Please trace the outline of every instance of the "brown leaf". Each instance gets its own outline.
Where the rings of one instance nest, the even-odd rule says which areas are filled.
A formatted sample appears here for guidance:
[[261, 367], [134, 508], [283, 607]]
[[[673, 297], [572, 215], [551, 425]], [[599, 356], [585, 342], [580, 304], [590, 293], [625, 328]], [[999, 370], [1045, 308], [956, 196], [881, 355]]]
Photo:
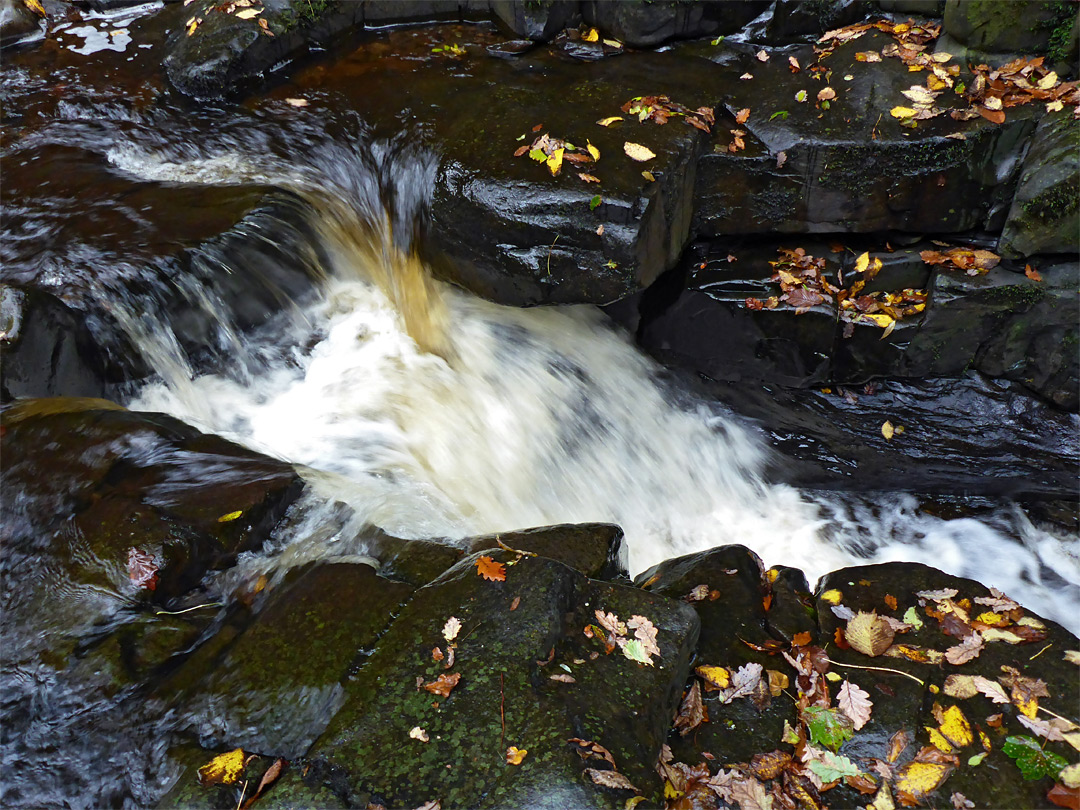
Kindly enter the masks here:
[[898, 606], [897, 598], [889, 593], [884, 596], [884, 600], [891, 610], [896, 610]]
[[735, 117], [736, 123], [740, 124], [744, 124], [748, 120], [750, 113], [750, 108], [745, 108], [740, 110], [739, 110]]
[[554, 681], [566, 683], [576, 683], [576, 679], [571, 675], [567, 673], [556, 673], [549, 676], [549, 679]]
[[1025, 267], [1025, 275], [1030, 279], [1036, 282], [1040, 282], [1043, 280], [1041, 274], [1034, 268], [1028, 263]]
[[745, 299], [744, 304], [745, 308], [754, 311], [758, 311], [764, 309], [764, 302], [757, 298], [749, 297]]
[[845, 629], [845, 639], [852, 648], [865, 655], [875, 657], [886, 651], [891, 645], [895, 634], [890, 625], [879, 614], [860, 611], [853, 618], [849, 620]]
[[601, 183], [600, 179], [593, 175], [588, 173], [578, 173], [577, 176], [582, 180], [588, 183]]
[[595, 784], [613, 789], [628, 790], [638, 793], [641, 792], [622, 774], [613, 770], [599, 770], [591, 768], [586, 768], [584, 772]]
[[769, 780], [777, 778], [792, 761], [791, 755], [783, 751], [778, 750], [767, 753], [754, 755], [748, 768], [758, 779]]
[[978, 657], [984, 645], [982, 637], [977, 633], [970, 633], [960, 644], [950, 648], [945, 651], [945, 657], [948, 662], [955, 665], [960, 665], [970, 661]]
[[853, 722], [855, 731], [860, 729], [869, 721], [873, 704], [869, 698], [869, 694], [852, 682], [845, 680], [837, 695], [837, 705]]
[[798, 646], [806, 646], [810, 644], [812, 639], [811, 633], [807, 631], [794, 634], [792, 641], [793, 645]]
[[735, 783], [731, 789], [732, 800], [739, 805], [740, 810], [771, 810], [773, 803], [772, 797], [766, 791], [763, 785], [757, 779], [745, 778]]
[[780, 297], [798, 310], [805, 310], [823, 302], [824, 298], [819, 294], [803, 286], [799, 286], [792, 289]]
[[249, 810], [270, 786], [279, 779], [285, 767], [288, 763], [282, 758], [277, 758], [264, 773], [254, 793], [242, 806], [242, 810]]
[[1059, 807], [1068, 808], [1068, 810], [1080, 810], [1080, 788], [1069, 788], [1059, 782], [1054, 784], [1048, 792], [1046, 797], [1048, 801]]
[[448, 697], [459, 681], [461, 677], [461, 673], [456, 673], [448, 674], [444, 673], [439, 675], [435, 681], [424, 684], [423, 688], [433, 694], [443, 697]]
[[887, 758], [888, 763], [895, 763], [900, 756], [912, 741], [910, 734], [902, 728], [890, 737]]
[[445, 657], [443, 653], [439, 647], [435, 647], [432, 651], [432, 659], [435, 661], [442, 661]]
[[976, 109], [979, 115], [990, 121], [991, 123], [998, 124], [1004, 123], [1006, 116], [1004, 110], [992, 110], [984, 106], [978, 106]]
[[680, 735], [685, 736], [703, 723], [708, 722], [708, 715], [702, 699], [699, 680], [694, 679], [691, 687], [687, 692], [679, 709], [673, 727], [679, 730]]
[[519, 157], [527, 153], [531, 149], [530, 145], [526, 144], [519, 147], [514, 153], [514, 157]]
[[579, 738], [571, 738], [567, 741], [578, 745], [577, 752], [584, 760], [593, 759], [598, 759], [606, 761], [610, 763], [614, 770], [616, 767], [615, 760], [609, 751], [603, 746], [597, 743]]
[[485, 555], [478, 558], [475, 562], [478, 575], [489, 581], [506, 581], [506, 570], [504, 565]]
[[128, 553], [128, 572], [131, 583], [137, 588], [154, 591], [159, 583], [159, 570], [152, 556], [132, 546]]

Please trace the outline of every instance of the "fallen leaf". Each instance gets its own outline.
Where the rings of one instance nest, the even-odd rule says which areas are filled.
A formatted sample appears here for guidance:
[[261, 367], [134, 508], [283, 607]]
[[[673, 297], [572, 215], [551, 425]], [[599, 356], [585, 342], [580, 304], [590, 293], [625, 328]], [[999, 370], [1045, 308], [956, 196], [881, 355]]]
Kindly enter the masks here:
[[709, 721], [708, 715], [702, 699], [699, 681], [695, 679], [686, 694], [681, 704], [672, 728], [678, 729], [681, 736], [685, 736], [702, 724]]
[[838, 605], [842, 599], [842, 592], [836, 589], [830, 589], [821, 594], [821, 600], [830, 605]]
[[216, 521], [220, 523], [230, 522], [235, 520], [241, 517], [243, 513], [242, 510], [232, 511], [221, 516]]
[[960, 792], [954, 792], [950, 797], [954, 810], [971, 810], [975, 807], [975, 803], [967, 798]]
[[506, 763], [512, 765], [520, 765], [523, 761], [528, 752], [527, 749], [519, 749], [515, 746], [511, 746], [507, 749], [506, 756]]
[[766, 670], [768, 681], [770, 694], [774, 697], [779, 697], [783, 692], [783, 690], [788, 688], [790, 683], [788, 675], [777, 670]]
[[916, 630], [920, 629], [924, 626], [916, 608], [912, 606], [903, 614], [903, 622]]
[[628, 628], [634, 630], [635, 637], [641, 642], [642, 646], [647, 654], [659, 657], [661, 654], [657, 641], [657, 629], [648, 618], [640, 615], [633, 615], [626, 623]]
[[[521, 598], [520, 596], [516, 596], [512, 601], [509, 609], [511, 612], [516, 610], [520, 604]], [[602, 233], [602, 224], [598, 233]]]
[[600, 179], [591, 174], [587, 173], [578, 173], [578, 177], [582, 180], [588, 183], [601, 183]]
[[756, 58], [763, 63], [769, 61], [769, 54], [764, 49], [760, 49], [755, 55]]
[[704, 679], [707, 684], [715, 688], [724, 689], [730, 685], [730, 672], [725, 668], [718, 666], [700, 666], [695, 669], [695, 673], [699, 676]]
[[[302, 98], [286, 98], [284, 102], [294, 107], [300, 108], [309, 106], [309, 101]], [[520, 154], [522, 150], [518, 150], [515, 154], [515, 156]], [[522, 149], [527, 149], [527, 147], [523, 147]]]
[[822, 745], [835, 752], [847, 740], [851, 739], [854, 733], [854, 724], [847, 714], [838, 709], [818, 706], [811, 706], [802, 710], [802, 718], [806, 725], [812, 743]]
[[1015, 760], [1024, 780], [1032, 780], [1049, 776], [1056, 778], [1061, 771], [1069, 765], [1068, 761], [1055, 753], [1043, 749], [1039, 742], [1032, 737], [1022, 736], [1008, 736], [1001, 749], [1006, 755]]
[[749, 73], [745, 73], [740, 76], [740, 80], [749, 80], [753, 79], [753, 75]]
[[894, 786], [896, 790], [910, 794], [917, 802], [934, 791], [941, 785], [953, 770], [951, 764], [941, 763], [912, 761], [900, 769]]
[[445, 698], [449, 696], [460, 680], [462, 674], [458, 673], [448, 674], [444, 673], [439, 675], [435, 681], [424, 684], [423, 688], [427, 691]]
[[596, 123], [601, 126], [608, 127], [616, 123], [625, 120], [620, 116], [614, 116], [612, 117], [604, 118], [597, 121]]
[[960, 644], [950, 648], [945, 651], [945, 657], [948, 662], [955, 665], [960, 665], [977, 658], [980, 654], [984, 646], [983, 638], [977, 633], [972, 633], [963, 639]]
[[565, 673], [556, 673], [549, 676], [549, 679], [554, 681], [566, 683], [576, 683], [576, 679], [572, 675]]
[[451, 642], [456, 638], [462, 627], [460, 620], [452, 616], [446, 622], [443, 628], [442, 633], [446, 641]]
[[260, 17], [258, 21], [259, 26], [263, 33], [271, 37], [275, 36], [270, 29], [266, 19]]
[[735, 117], [736, 123], [740, 124], [744, 124], [748, 120], [750, 113], [750, 108], [745, 108], [738, 111]]
[[906, 730], [901, 729], [890, 736], [889, 745], [886, 757], [889, 763], [895, 763], [900, 756], [911, 742], [911, 737]]
[[830, 87], [825, 87], [817, 93], [817, 99], [820, 101], [829, 101], [836, 98], [836, 91]]
[[[630, 660], [650, 666], [654, 666], [652, 659], [640, 640], [636, 639], [631, 639], [620, 644], [624, 656]], [[618, 641], [623, 642], [623, 638]]]
[[641, 792], [622, 774], [613, 770], [601, 770], [590, 768], [586, 768], [583, 773], [588, 776], [592, 782], [603, 787], [618, 789], [630, 790], [636, 793]]
[[595, 28], [591, 28], [582, 35], [581, 40], [587, 42], [596, 42], [600, 39], [598, 30]]
[[206, 786], [217, 784], [233, 784], [237, 782], [244, 770], [246, 759], [243, 749], [239, 748], [217, 756], [197, 770], [200, 784]]
[[624, 142], [624, 153], [633, 160], [640, 162], [648, 161], [656, 157], [655, 153], [643, 145], [631, 142]]
[[845, 639], [852, 648], [865, 655], [876, 657], [886, 651], [891, 645], [895, 634], [889, 624], [879, 614], [860, 611], [849, 621], [845, 629]]
[[873, 704], [868, 693], [861, 689], [858, 685], [846, 680], [841, 687], [837, 695], [837, 703], [839, 707], [852, 721], [856, 731], [860, 729], [869, 721]]
[[890, 114], [892, 117], [904, 120], [912, 118], [918, 113], [916, 109], [900, 106], [896, 106], [890, 110]]
[[437, 646], [432, 649], [432, 661], [440, 661], [444, 660], [444, 655], [441, 649]]
[[655, 182], [655, 176], [650, 172], [646, 170], [641, 173], [642, 177], [649, 182]]
[[731, 676], [731, 686], [720, 694], [721, 702], [726, 704], [737, 698], [744, 697], [751, 694], [761, 680], [764, 669], [762, 665], [755, 662], [749, 662], [736, 670]]
[[552, 176], [558, 175], [561, 169], [565, 152], [565, 148], [558, 148], [549, 156], [545, 162]]
[[807, 768], [824, 783], [833, 782], [846, 777], [857, 776], [861, 773], [859, 768], [847, 757], [827, 751], [814, 750], [815, 756], [806, 761]]
[[887, 420], [881, 425], [881, 432], [884, 438], [888, 441], [894, 437], [895, 433], [895, 429], [891, 422]]
[[239, 19], [251, 19], [258, 16], [261, 13], [262, 9], [246, 8], [235, 13], [235, 17]]
[[951, 743], [957, 747], [964, 747], [972, 743], [974, 738], [970, 724], [959, 706], [953, 705], [944, 710], [939, 725], [940, 733]]
[[411, 729], [408, 736], [413, 739], [415, 739], [425, 743], [429, 741], [430, 739], [427, 733], [423, 728], [416, 726]]
[[151, 555], [132, 546], [129, 550], [127, 559], [129, 580], [137, 588], [154, 591], [159, 583], [159, 569]]
[[1034, 268], [1028, 263], [1025, 267], [1025, 276], [1032, 280], [1032, 281], [1039, 282], [1043, 281], [1041, 274]]
[[278, 757], [263, 774], [255, 791], [248, 800], [243, 803], [241, 810], [249, 810], [265, 792], [265, 791], [279, 779], [287, 763], [285, 759]]
[[506, 570], [504, 565], [485, 555], [478, 558], [475, 562], [478, 575], [489, 581], [506, 581]]
[[1037, 718], [1031, 718], [1020, 713], [1016, 719], [1021, 724], [1038, 735], [1052, 742], [1065, 742], [1065, 737], [1061, 730], [1048, 722]]
[[756, 779], [743, 778], [732, 785], [731, 792], [732, 801], [738, 804], [740, 810], [771, 810], [773, 806], [773, 797], [767, 793], [763, 785]]
[[788, 59], [789, 67], [792, 73], [797, 73], [802, 69], [797, 59], [793, 56], [789, 56]]

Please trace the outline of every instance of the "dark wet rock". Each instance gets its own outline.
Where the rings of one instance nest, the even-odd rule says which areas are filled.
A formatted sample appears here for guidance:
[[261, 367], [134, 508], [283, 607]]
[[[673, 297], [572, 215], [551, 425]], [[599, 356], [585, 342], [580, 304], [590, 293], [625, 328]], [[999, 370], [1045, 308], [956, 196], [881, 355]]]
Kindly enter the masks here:
[[815, 40], [826, 31], [856, 23], [875, 11], [875, 4], [869, 0], [777, 0], [769, 8], [767, 13], [760, 16], [741, 33], [753, 43], [781, 44]]
[[[648, 291], [642, 308], [647, 314], [638, 334], [640, 344], [663, 362], [690, 369], [720, 381], [767, 381], [794, 387], [825, 385], [831, 375], [831, 360], [837, 332], [837, 308], [828, 300], [799, 315], [792, 308], [752, 311], [745, 306], [746, 298], [764, 299], [782, 294], [779, 285], [768, 281], [775, 271], [769, 262], [777, 259], [776, 246], [770, 245], [731, 250], [695, 245], [684, 260], [686, 278], [672, 303], [663, 301], [665, 290]], [[809, 255], [827, 258], [826, 273], [833, 277], [841, 264], [824, 243], [809, 242], [801, 244]]]
[[[838, 47], [828, 60], [837, 97], [828, 110], [817, 109], [814, 98], [823, 85], [808, 78], [807, 70], [792, 76], [784, 56], [795, 56], [805, 68], [816, 59], [810, 46], [790, 47], [763, 64], [746, 54], [720, 71], [716, 80], [729, 110], [751, 109], [749, 120], [739, 128], [747, 132], [745, 150], [732, 154], [727, 151], [734, 122], [718, 126], [714, 149], [699, 161], [694, 220], [696, 233], [704, 236], [766, 232], [865, 232], [889, 230], [942, 233], [1001, 228], [1017, 181], [1020, 160], [1040, 110], [1018, 106], [1002, 126], [981, 119], [957, 123], [946, 114], [924, 122], [914, 131], [903, 128], [888, 110], [907, 101], [900, 93], [912, 84], [911, 74], [900, 60], [887, 58], [878, 63], [859, 63], [854, 57], [855, 52], [881, 48], [894, 40], [876, 32]], [[958, 96], [938, 98], [943, 107], [963, 105]], [[805, 89], [810, 99], [800, 104], [794, 95]], [[753, 75], [752, 80], [738, 80], [745, 71]], [[960, 132], [964, 140], [945, 137]]]
[[33, 288], [23, 290], [14, 286], [0, 285], [0, 376], [0, 401], [7, 401], [17, 397], [49, 397], [53, 396], [106, 397], [113, 387], [107, 378], [106, 361], [82, 319], [53, 295]]
[[[943, 17], [943, 31], [947, 36], [965, 46], [972, 58], [987, 54], [1024, 54], [1028, 55], [1051, 54], [1053, 62], [1071, 57], [1075, 61], [1075, 45], [1070, 41], [1077, 22], [1077, 11], [1074, 5], [1066, 3], [1043, 2], [1039, 0], [1018, 0], [1007, 3], [997, 3], [990, 0], [978, 0], [974, 2], [959, 0], [947, 0]], [[1068, 54], [1070, 44], [1073, 52]]]
[[346, 679], [356, 667], [362, 666], [374, 644], [414, 588], [378, 576], [373, 568], [363, 564], [339, 563], [321, 565], [290, 573], [286, 581], [274, 588], [255, 620], [231, 646], [209, 674], [190, 689], [185, 713], [202, 744], [236, 747], [291, 759], [303, 754], [324, 729], [344, 700]]
[[[949, 494], [969, 494], [1076, 500], [1078, 493], [1075, 473], [1080, 457], [1077, 441], [1077, 417], [1035, 397], [1021, 385], [969, 372], [957, 379], [895, 380], [874, 384], [870, 389], [795, 390], [738, 383], [707, 383], [708, 394], [740, 413], [751, 414], [779, 454], [769, 468], [769, 478], [806, 488], [907, 491]], [[904, 434], [890, 442], [881, 437], [880, 426], [886, 419], [907, 426]]]
[[497, 548], [500, 542], [510, 548], [524, 550], [559, 561], [592, 579], [611, 580], [629, 580], [627, 565], [628, 550], [622, 529], [614, 524], [561, 524], [471, 538], [468, 542], [468, 552]]
[[[979, 806], [1043, 807], [1051, 780], [1022, 780], [1014, 762], [1000, 750], [1006, 735], [1031, 736], [1031, 732], [1017, 721], [1018, 711], [1013, 705], [995, 704], [981, 694], [960, 700], [942, 692], [946, 678], [951, 674], [980, 675], [996, 682], [1004, 666], [1015, 667], [1022, 675], [1045, 680], [1050, 696], [1039, 699], [1039, 706], [1066, 716], [1075, 716], [1076, 666], [1050, 651], [1077, 648], [1077, 638], [1053, 622], [1024, 609], [1023, 613], [1046, 626], [1046, 638], [1017, 646], [999, 641], [986, 643], [977, 658], [963, 665], [921, 663], [902, 657], [880, 656], [872, 658], [831, 643], [828, 651], [834, 670], [866, 690], [874, 704], [869, 723], [840, 749], [840, 753], [855, 759], [870, 757], [885, 758], [891, 736], [903, 727], [915, 740], [896, 763], [903, 766], [921, 746], [931, 744], [926, 727], [938, 727], [932, 708], [959, 706], [974, 729], [986, 733], [992, 750], [978, 766], [968, 764], [969, 757], [984, 750], [977, 738], [957, 751], [960, 766], [927, 800], [943, 804], [957, 790]], [[870, 611], [900, 619], [913, 607], [923, 626], [897, 635], [893, 643], [942, 653], [960, 643], [960, 638], [943, 633], [941, 624], [926, 612], [935, 607], [934, 599], [917, 597], [917, 592], [956, 588], [955, 600], [976, 616], [991, 609], [964, 601], [991, 595], [984, 585], [915, 563], [891, 563], [842, 569], [824, 576], [817, 586], [818, 614], [821, 625], [820, 645], [833, 639], [837, 629], [846, 625], [822, 596], [830, 590], [839, 591], [839, 603], [854, 611]], [[857, 802], [857, 794], [844, 786], [830, 794], [839, 802]], [[1048, 743], [1045, 748], [1068, 759], [1075, 755], [1064, 742]], [[868, 666], [900, 670], [924, 683], [890, 672], [855, 669]], [[990, 727], [985, 718], [998, 713], [1004, 715], [1001, 728]], [[886, 595], [895, 599], [895, 610], [886, 602]], [[1049, 648], [1038, 658], [1032, 657], [1049, 644]]]
[[[704, 584], [708, 592], [704, 599], [689, 602], [701, 618], [702, 632], [696, 651], [695, 666], [721, 666], [732, 672], [749, 663], [793, 675], [783, 659], [752, 648], [750, 644], [760, 647], [781, 641], [770, 632], [765, 600], [770, 593], [769, 583], [759, 557], [743, 546], [731, 545], [668, 560], [638, 575], [634, 581], [638, 586], [673, 599], [686, 600], [695, 588]], [[710, 720], [686, 737], [673, 730], [668, 739], [676, 760], [694, 764], [701, 761], [700, 751], [709, 751], [722, 763], [748, 760], [753, 754], [774, 749], [782, 734], [784, 722], [794, 722], [794, 707], [787, 698], [762, 700], [738, 699], [723, 705], [715, 691], [705, 690], [703, 696]]]
[[579, 3], [575, 0], [540, 0], [536, 2], [520, 2], [520, 0], [492, 0], [490, 4], [493, 17], [512, 32], [517, 35], [536, 42], [545, 42], [551, 40], [559, 32], [570, 25], [573, 19], [580, 14]]
[[368, 544], [368, 550], [380, 563], [379, 572], [381, 576], [418, 587], [428, 584], [461, 559], [466, 554], [463, 549], [452, 544], [420, 539], [402, 539], [378, 532]]
[[[674, 263], [688, 240], [695, 164], [704, 134], [675, 120], [665, 126], [629, 123], [607, 128], [595, 125], [597, 119], [620, 114], [619, 107], [664, 76], [663, 93], [691, 108], [711, 103], [710, 64], [669, 54], [641, 54], [631, 60], [606, 60], [589, 65], [559, 62], [546, 55], [527, 56], [513, 62], [496, 61], [499, 70], [484, 69], [483, 81], [459, 82], [454, 96], [463, 108], [503, 110], [480, 127], [468, 116], [440, 123], [439, 148], [444, 157], [436, 178], [430, 225], [421, 249], [441, 275], [481, 296], [504, 304], [573, 303], [609, 303], [648, 285]], [[565, 162], [558, 178], [527, 157], [511, 155], [539, 123], [546, 132], [578, 144], [591, 141], [601, 152], [600, 162], [579, 168]], [[645, 163], [632, 162], [622, 151], [625, 140], [643, 144], [659, 156]], [[593, 171], [603, 180], [600, 186], [579, 180], [578, 171]], [[641, 177], [645, 168], [655, 176], [655, 183]], [[589, 202], [598, 194], [603, 201], [594, 209]]]
[[[53, 665], [62, 670], [65, 651], [100, 625], [131, 620], [131, 611], [144, 602], [166, 603], [195, 585], [208, 570], [230, 565], [241, 551], [259, 547], [303, 486], [291, 467], [190, 427], [165, 415], [133, 413], [95, 401], [60, 400], [26, 400], [3, 411], [5, 553], [2, 571], [5, 583], [5, 648], [8, 661], [31, 660], [42, 654], [54, 657]], [[154, 589], [136, 587], [129, 577], [129, 552], [136, 548], [153, 560], [158, 575]], [[219, 520], [238, 511], [236, 518]]]
[[42, 34], [40, 18], [32, 12], [19, 0], [0, 0], [0, 49], [22, 42], [40, 39]]
[[1074, 261], [1046, 264], [1039, 262], [1042, 282], [1000, 267], [976, 277], [945, 271], [935, 273], [930, 302], [923, 321], [906, 351], [906, 376], [941, 376], [958, 374], [972, 366], [991, 376], [1001, 376], [1021, 383], [1061, 407], [1076, 411], [1080, 394], [1080, 372], [1077, 359], [1078, 331], [1075, 291], [1080, 280], [1080, 264]]
[[[168, 753], [169, 762], [180, 775], [171, 789], [155, 806], [161, 810], [233, 810], [254, 795], [263, 778], [278, 760], [274, 757], [250, 752], [235, 784], [201, 784], [197, 771], [218, 756], [232, 749], [215, 750], [211, 746], [201, 747], [189, 743], [172, 747]], [[281, 776], [270, 783], [281, 799], [287, 796], [295, 803], [290, 807], [335, 807], [332, 794], [304, 790], [296, 766], [288, 762], [281, 762]], [[264, 792], [258, 800], [257, 806], [261, 809], [270, 806], [281, 806], [270, 802]]]
[[[632, 793], [601, 788], [582, 777], [585, 766], [567, 741], [571, 736], [595, 740], [610, 749], [622, 772], [652, 800], [658, 800], [659, 785], [651, 768], [673, 713], [699, 625], [690, 608], [628, 587], [588, 580], [561, 564], [542, 557], [522, 557], [500, 550], [489, 554], [507, 564], [506, 582], [490, 582], [477, 575], [472, 554], [414, 595], [348, 688], [348, 701], [309, 754], [325, 775], [325, 783], [351, 806], [375, 800], [391, 806], [413, 806], [439, 797], [445, 806], [496, 807], [621, 807]], [[661, 656], [655, 667], [643, 667], [616, 653], [604, 656], [602, 643], [581, 634], [596, 609], [650, 618], [657, 627]], [[433, 647], [446, 647], [441, 628], [451, 615], [463, 622], [450, 672], [462, 677], [447, 699], [416, 687], [448, 672], [444, 661], [432, 660]], [[521, 766], [507, 767], [506, 748], [512, 745], [529, 750]], [[549, 679], [570, 669], [577, 682], [567, 683]], [[424, 730], [429, 742], [409, 737], [411, 729]]]
[[673, 39], [684, 39], [733, 33], [760, 13], [769, 3], [758, 1], [739, 3], [703, 3], [686, 0], [656, 3], [645, 0], [632, 0], [628, 2], [606, 2], [602, 0], [584, 0], [581, 4], [583, 17], [587, 23], [600, 29], [605, 35], [613, 37], [632, 47], [651, 47]]
[[999, 245], [1002, 255], [1014, 257], [1028, 256], [1038, 253], [1075, 253], [1080, 251], [1080, 122], [1067, 109], [1047, 116], [1040, 123], [1032, 140]]
[[878, 4], [882, 11], [915, 15], [930, 18], [939, 18], [943, 15], [945, 7], [945, 0], [878, 0]]

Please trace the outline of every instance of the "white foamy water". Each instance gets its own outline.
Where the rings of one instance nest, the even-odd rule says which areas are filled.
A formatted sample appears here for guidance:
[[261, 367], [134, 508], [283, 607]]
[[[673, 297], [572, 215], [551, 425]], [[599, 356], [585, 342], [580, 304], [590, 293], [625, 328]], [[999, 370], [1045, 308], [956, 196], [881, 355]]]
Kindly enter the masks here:
[[[188, 379], [181, 362], [157, 362], [166, 380], [142, 389], [129, 407], [168, 413], [310, 469], [305, 474], [321, 494], [351, 506], [360, 518], [399, 536], [454, 538], [556, 523], [602, 521], [620, 524], [626, 534], [634, 573], [667, 558], [727, 543], [744, 543], [767, 563], [800, 567], [811, 580], [843, 566], [890, 560], [919, 561], [999, 587], [1037, 612], [1080, 630], [1080, 567], [1074, 538], [1057, 538], [1030, 525], [1022, 514], [1002, 515], [995, 526], [969, 519], [947, 521], [920, 514], [912, 496], [831, 499], [764, 482], [760, 474], [768, 451], [759, 437], [713, 406], [678, 407], [655, 380], [658, 369], [593, 307], [518, 309], [498, 306], [428, 280], [422, 285], [430, 311], [439, 313], [439, 354], [421, 351], [404, 326], [400, 290], [386, 292], [386, 267], [371, 267], [374, 254], [340, 238], [331, 247], [336, 266], [320, 295], [296, 317], [266, 329], [251, 341], [250, 354], [278, 358], [242, 382], [217, 374]], [[293, 537], [295, 559], [358, 552], [342, 546], [341, 535]], [[138, 337], [153, 358], [165, 356], [175, 348], [145, 333]], [[205, 181], [207, 166], [182, 170]]]

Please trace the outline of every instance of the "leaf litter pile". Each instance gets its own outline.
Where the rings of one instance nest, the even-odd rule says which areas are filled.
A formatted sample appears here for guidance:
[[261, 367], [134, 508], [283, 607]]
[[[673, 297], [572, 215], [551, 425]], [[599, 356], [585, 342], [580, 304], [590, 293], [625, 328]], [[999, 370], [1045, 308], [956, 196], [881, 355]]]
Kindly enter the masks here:
[[[833, 643], [842, 650], [853, 650], [870, 658], [898, 658], [927, 665], [927, 681], [891, 667], [846, 664], [832, 660], [825, 648], [812, 644], [810, 632], [797, 633], [789, 647], [747, 645], [782, 658], [795, 672], [793, 691], [787, 675], [752, 662], [735, 669], [711, 665], [699, 665], [674, 720], [673, 731], [684, 737], [710, 721], [703, 696], [713, 695], [721, 705], [739, 699], [751, 701], [760, 711], [780, 695], [795, 701], [796, 725], [785, 721], [780, 743], [788, 747], [758, 753], [747, 762], [723, 763], [714, 772], [707, 761], [694, 766], [676, 761], [666, 744], [655, 766], [664, 783], [666, 810], [711, 810], [724, 804], [746, 810], [827, 808], [828, 792], [841, 784], [862, 794], [867, 810], [893, 810], [897, 807], [938, 806], [934, 794], [958, 768], [978, 768], [995, 747], [1015, 763], [1022, 780], [1053, 778], [1048, 800], [1072, 808], [1080, 794], [1080, 766], [1045, 748], [1047, 742], [1064, 742], [1080, 752], [1080, 725], [1039, 705], [1039, 699], [1051, 697], [1046, 683], [1005, 664], [995, 678], [956, 672], [946, 675], [942, 688], [928, 682], [939, 669], [960, 667], [976, 659], [988, 644], [1026, 645], [1045, 641], [1048, 632], [1040, 620], [1026, 615], [1020, 605], [994, 589], [985, 597], [958, 599], [956, 589], [917, 592], [917, 601], [897, 618], [898, 600], [886, 594], [883, 612], [853, 611], [842, 604], [840, 590], [826, 591], [821, 598], [845, 625], [837, 628]], [[876, 671], [915, 680], [934, 697], [929, 711], [934, 721], [920, 729], [877, 727], [873, 735], [889, 744], [876, 756], [865, 755], [868, 746], [857, 744], [846, 755], [840, 749], [873, 719], [875, 704], [869, 693], [833, 668]], [[932, 621], [957, 643], [941, 651], [904, 643], [901, 636]], [[962, 702], [980, 695], [1002, 709], [982, 719], [963, 709]], [[976, 806], [961, 793], [953, 792], [950, 801], [959, 810]], [[1080, 651], [1065, 651], [1064, 660], [1080, 666]], [[1006, 720], [1032, 733], [1009, 733]], [[704, 760], [715, 761], [715, 755], [702, 751]]]

